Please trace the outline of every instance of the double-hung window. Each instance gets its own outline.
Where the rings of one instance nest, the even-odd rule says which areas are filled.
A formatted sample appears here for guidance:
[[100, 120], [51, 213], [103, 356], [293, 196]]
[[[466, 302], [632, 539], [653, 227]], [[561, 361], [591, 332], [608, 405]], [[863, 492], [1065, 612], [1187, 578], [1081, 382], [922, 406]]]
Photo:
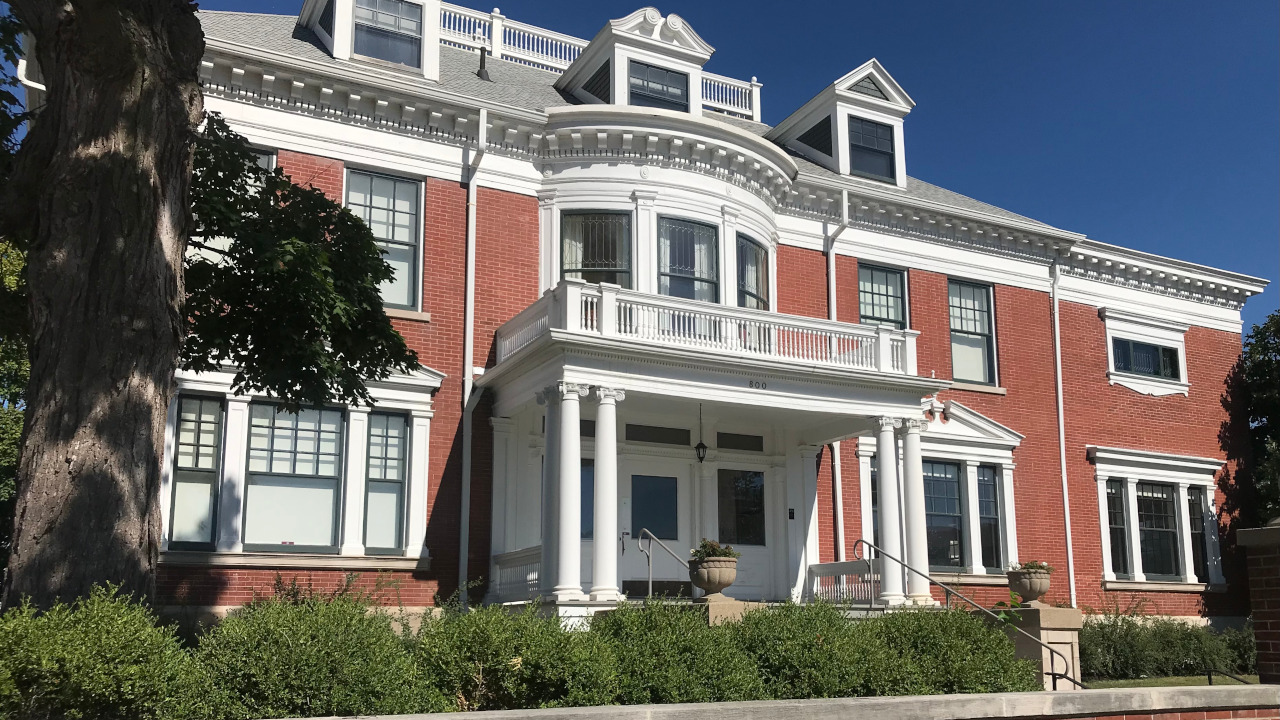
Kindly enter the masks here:
[[1179, 352], [1177, 348], [1160, 346], [1153, 344], [1114, 336], [1112, 343], [1114, 370], [1117, 372], [1137, 374], [1176, 381], [1181, 380]]
[[888, 125], [850, 116], [849, 120], [850, 174], [893, 183], [896, 178], [896, 167], [893, 128]]
[[957, 464], [925, 461], [923, 465], [925, 492], [927, 538], [929, 564], [931, 568], [947, 569], [960, 568], [963, 564], [964, 537], [961, 505], [961, 466]]
[[631, 289], [631, 216], [626, 213], [594, 212], [565, 212], [561, 219], [562, 245], [562, 273], [564, 278], [579, 278], [591, 283], [612, 283]]
[[1171, 485], [1151, 483], [1137, 483], [1136, 491], [1140, 549], [1144, 575], [1149, 578], [1175, 580], [1180, 578], [1178, 523], [1175, 502], [1175, 489]]
[[709, 302], [718, 302], [718, 229], [714, 226], [674, 218], [660, 217], [658, 223], [659, 294]]
[[383, 252], [383, 256], [393, 269], [393, 276], [379, 287], [384, 303], [388, 307], [417, 309], [419, 296], [418, 250], [421, 224], [419, 206], [420, 184], [414, 181], [358, 171], [350, 171], [347, 180], [347, 206], [368, 225]]
[[991, 466], [981, 465], [976, 468], [977, 472], [977, 487], [978, 495], [976, 502], [978, 515], [983, 567], [990, 573], [1003, 573], [1003, 563], [999, 482], [997, 478], [997, 469]]
[[742, 234], [737, 234], [738, 293], [738, 307], [769, 310], [769, 255], [764, 246]]
[[308, 408], [291, 414], [271, 404], [253, 403], [250, 412], [249, 455], [245, 505], [244, 534], [246, 549], [332, 552], [336, 550], [343, 444], [343, 414], [340, 410]]
[[953, 280], [948, 284], [948, 293], [951, 339], [952, 368], [953, 380], [984, 384], [996, 384], [994, 328], [991, 306], [991, 287]]
[[764, 477], [763, 472], [725, 469], [718, 470], [718, 504], [719, 542], [737, 545], [765, 545], [765, 520]]
[[1124, 480], [1110, 479], [1106, 481], [1106, 506], [1111, 557], [1113, 572], [1117, 577], [1129, 578], [1131, 572], [1129, 562], [1126, 501]]
[[170, 547], [210, 548], [214, 541], [214, 528], [221, 462], [221, 447], [223, 431], [223, 406], [219, 399], [182, 395], [178, 400], [178, 412], [175, 442], [175, 460], [170, 518]]
[[417, 68], [421, 67], [422, 53], [422, 5], [402, 0], [356, 0], [354, 20], [354, 54]]
[[401, 414], [371, 413], [369, 417], [369, 433], [368, 437], [364, 542], [368, 554], [391, 554], [404, 552], [404, 515], [408, 469], [408, 430], [406, 418]]
[[633, 60], [629, 64], [629, 104], [635, 106], [655, 107], [685, 112], [689, 111], [688, 75]]
[[1189, 528], [1193, 565], [1193, 570], [1198, 581], [1204, 583], [1210, 582], [1210, 577], [1208, 571], [1206, 523], [1205, 508], [1205, 493], [1203, 487], [1188, 487], [1187, 496], [1188, 500], [1187, 515], [1189, 523]]
[[902, 271], [863, 265], [858, 266], [859, 283], [859, 310], [861, 323], [875, 325], [887, 325], [899, 329], [906, 328], [905, 282]]

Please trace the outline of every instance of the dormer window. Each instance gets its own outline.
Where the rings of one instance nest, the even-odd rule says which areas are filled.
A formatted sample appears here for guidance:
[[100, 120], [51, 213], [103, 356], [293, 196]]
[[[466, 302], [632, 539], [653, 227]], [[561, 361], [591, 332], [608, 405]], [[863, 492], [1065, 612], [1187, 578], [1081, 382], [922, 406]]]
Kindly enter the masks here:
[[354, 54], [416, 68], [421, 67], [422, 6], [401, 0], [356, 0], [354, 34]]
[[688, 75], [633, 60], [629, 64], [629, 83], [630, 87], [629, 104], [633, 106], [655, 107], [685, 112], [689, 112]]
[[891, 126], [851, 116], [849, 120], [850, 174], [888, 182], [895, 182], [896, 176], [893, 130]]

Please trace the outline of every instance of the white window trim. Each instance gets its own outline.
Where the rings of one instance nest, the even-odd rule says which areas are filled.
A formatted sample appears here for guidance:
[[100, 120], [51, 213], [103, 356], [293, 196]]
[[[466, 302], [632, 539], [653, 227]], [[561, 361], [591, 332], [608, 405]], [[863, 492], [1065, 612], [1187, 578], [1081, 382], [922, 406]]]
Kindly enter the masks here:
[[[1187, 372], [1185, 338], [1189, 325], [1129, 313], [1109, 308], [1104, 308], [1099, 312], [1105, 324], [1107, 362], [1109, 383], [1126, 387], [1140, 393], [1153, 396], [1164, 396], [1176, 394], [1188, 395], [1190, 385]], [[1119, 371], [1115, 369], [1113, 342], [1115, 338], [1131, 340], [1177, 349], [1179, 359], [1179, 380], [1175, 380]]]
[[[948, 275], [948, 354], [951, 355], [951, 337], [949, 291], [949, 283], [953, 281], [974, 286], [984, 286], [988, 295], [991, 342], [991, 364], [993, 379], [990, 384], [962, 380], [954, 382], [967, 388], [1001, 388], [1001, 370], [999, 362], [999, 352], [998, 321], [994, 293], [995, 283], [968, 279], [964, 277]], [[954, 358], [951, 362], [951, 372], [954, 376]]]
[[[903, 285], [903, 302], [904, 330], [912, 330], [911, 322], [912, 318], [910, 300], [910, 268], [889, 263], [883, 263], [871, 261], [866, 261], [865, 267], [901, 273]], [[860, 275], [855, 280], [857, 285], [856, 289], [858, 293], [858, 312], [860, 324], [866, 324], [863, 319], [861, 309], [860, 284]], [[859, 273], [864, 266], [859, 257], [851, 256], [857, 260], [857, 269]]]
[[[225, 396], [221, 475], [219, 479], [213, 554], [268, 556], [291, 556], [295, 553], [245, 553], [243, 539], [250, 402], [270, 400], [264, 396], [242, 396], [231, 391], [236, 369], [228, 367], [211, 373], [177, 372], [178, 393], [171, 404], [165, 434], [165, 455], [171, 459], [176, 439], [177, 399], [181, 393]], [[433, 394], [445, 376], [424, 367], [410, 375], [397, 375], [368, 385], [378, 410], [409, 414], [409, 467], [406, 481], [404, 527], [405, 559], [425, 557], [430, 430]], [[344, 406], [344, 470], [339, 478], [338, 557], [365, 558], [364, 540], [366, 454], [368, 439], [367, 425], [359, 421], [367, 419], [368, 407]], [[174, 463], [166, 462], [161, 471], [162, 551], [168, 551]], [[381, 554], [369, 557], [387, 558], [392, 556]], [[332, 553], [316, 556], [333, 558]]]
[[[1204, 550], [1209, 574], [1208, 587], [1226, 583], [1222, 568], [1215, 499], [1216, 475], [1225, 462], [1217, 459], [1157, 453], [1148, 451], [1090, 445], [1085, 448], [1095, 467], [1098, 497], [1104, 586], [1108, 589], [1147, 590], [1155, 589], [1202, 590], [1207, 586], [1194, 575], [1190, 537], [1190, 519], [1187, 512], [1187, 490], [1193, 486], [1203, 488], [1206, 546]], [[1137, 517], [1136, 486], [1139, 482], [1172, 485], [1175, 490], [1175, 509], [1178, 525], [1179, 560], [1181, 580], [1149, 582], [1143, 571]], [[1128, 579], [1118, 579], [1113, 567], [1106, 501], [1108, 480], [1121, 480], [1125, 485], [1127, 548], [1130, 571]]]

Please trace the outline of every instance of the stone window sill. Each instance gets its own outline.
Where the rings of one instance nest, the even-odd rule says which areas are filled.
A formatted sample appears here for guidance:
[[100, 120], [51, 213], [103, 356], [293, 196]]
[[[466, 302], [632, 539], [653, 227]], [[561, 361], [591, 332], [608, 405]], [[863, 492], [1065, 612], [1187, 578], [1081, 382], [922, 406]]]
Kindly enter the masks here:
[[1189, 394], [1189, 383], [1143, 375], [1125, 373], [1112, 370], [1108, 372], [1109, 383], [1113, 385], [1120, 385], [1140, 393], [1157, 397], [1178, 394], [1186, 396]]
[[283, 568], [333, 569], [350, 570], [412, 570], [423, 571], [430, 568], [430, 557], [411, 558], [394, 556], [348, 556], [328, 554], [299, 554], [255, 552], [229, 553], [191, 551], [169, 551], [161, 554], [159, 563], [169, 565], [224, 567]]
[[949, 389], [1000, 395], [1007, 395], [1007, 389], [1002, 387], [973, 383], [954, 381]]
[[422, 322], [431, 322], [431, 317], [430, 313], [417, 311], [393, 308], [385, 308], [384, 310], [388, 317], [399, 319], [412, 320]]
[[1172, 592], [1201, 593], [1207, 591], [1219, 591], [1224, 590], [1226, 586], [1220, 586], [1203, 583], [1192, 583], [1165, 581], [1147, 581], [1141, 582], [1126, 580], [1104, 580], [1103, 585], [1104, 589], [1113, 591]]

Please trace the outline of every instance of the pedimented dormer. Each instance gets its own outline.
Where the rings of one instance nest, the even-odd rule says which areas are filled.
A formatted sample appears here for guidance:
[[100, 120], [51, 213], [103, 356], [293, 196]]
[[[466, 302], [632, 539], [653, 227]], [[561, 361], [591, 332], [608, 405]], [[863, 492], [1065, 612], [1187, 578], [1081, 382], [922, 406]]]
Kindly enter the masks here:
[[390, 68], [420, 71], [427, 80], [439, 81], [439, 52], [441, 0], [305, 0], [297, 23], [313, 31], [335, 59], [365, 61]]
[[770, 131], [768, 138], [835, 172], [905, 187], [906, 177], [903, 131], [904, 119], [916, 104], [875, 58], [833, 83]]
[[703, 66], [714, 51], [679, 15], [671, 14], [663, 17], [657, 9], [647, 6], [623, 18], [608, 21], [555, 84], [557, 88], [572, 95], [582, 102], [652, 107], [698, 115], [702, 114]]

